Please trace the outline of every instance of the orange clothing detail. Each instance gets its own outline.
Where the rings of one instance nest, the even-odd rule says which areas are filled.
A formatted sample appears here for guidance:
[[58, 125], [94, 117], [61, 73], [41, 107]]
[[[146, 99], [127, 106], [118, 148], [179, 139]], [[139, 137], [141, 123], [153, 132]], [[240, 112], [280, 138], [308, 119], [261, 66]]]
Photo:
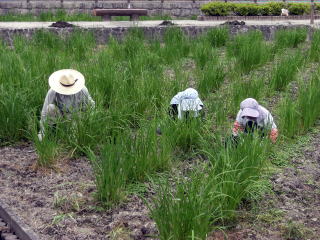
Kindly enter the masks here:
[[277, 139], [278, 135], [278, 130], [274, 128], [275, 129], [272, 129], [269, 136], [272, 142], [275, 143]]
[[243, 131], [245, 129], [240, 125], [241, 124], [237, 121], [234, 122], [233, 133], [234, 135], [238, 135], [239, 130]]

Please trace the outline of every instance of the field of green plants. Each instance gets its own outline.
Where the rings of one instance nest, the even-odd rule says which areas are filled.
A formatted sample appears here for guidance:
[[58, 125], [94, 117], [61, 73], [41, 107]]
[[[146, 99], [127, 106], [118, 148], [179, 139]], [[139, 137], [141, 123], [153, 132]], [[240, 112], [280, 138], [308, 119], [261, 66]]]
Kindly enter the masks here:
[[[38, 156], [37, 166], [51, 168], [57, 160], [67, 156], [71, 158], [86, 156], [94, 170], [96, 186], [95, 197], [104, 208], [109, 209], [124, 203], [130, 194], [144, 196], [150, 210], [150, 216], [156, 223], [161, 240], [205, 239], [214, 229], [227, 227], [237, 216], [237, 211], [244, 201], [258, 201], [263, 195], [266, 188], [266, 175], [278, 148], [298, 135], [306, 133], [320, 116], [320, 68], [320, 31], [315, 31], [311, 40], [307, 42], [307, 29], [301, 28], [277, 31], [274, 41], [266, 43], [261, 32], [254, 31], [230, 38], [228, 28], [214, 28], [196, 39], [188, 39], [179, 28], [169, 28], [162, 41], [145, 39], [141, 30], [133, 29], [123, 41], [112, 40], [106, 45], [97, 45], [93, 36], [85, 32], [75, 31], [71, 36], [63, 38], [45, 31], [38, 31], [31, 40], [16, 36], [11, 47], [4, 43], [0, 43], [0, 145], [11, 145], [26, 141], [33, 142]], [[41, 143], [37, 137], [40, 111], [48, 88], [48, 78], [53, 71], [67, 68], [73, 68], [83, 73], [86, 79], [86, 85], [96, 103], [96, 108], [74, 116], [72, 120], [61, 119], [54, 130], [48, 128], [48, 133]], [[255, 98], [273, 113], [281, 135], [276, 144], [256, 136], [242, 136], [237, 147], [233, 146], [230, 140], [232, 125], [241, 101], [249, 96]], [[197, 88], [205, 106], [205, 118], [186, 121], [173, 121], [168, 115], [168, 106], [172, 96], [188, 87]], [[159, 127], [162, 133], [156, 134]]]

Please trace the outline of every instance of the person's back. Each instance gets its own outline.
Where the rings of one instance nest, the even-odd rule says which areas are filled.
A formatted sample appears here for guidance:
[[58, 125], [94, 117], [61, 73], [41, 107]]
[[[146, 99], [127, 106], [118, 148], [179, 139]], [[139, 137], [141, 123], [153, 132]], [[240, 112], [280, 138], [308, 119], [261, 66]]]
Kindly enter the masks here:
[[174, 118], [182, 119], [187, 118], [191, 116], [194, 117], [198, 117], [200, 114], [200, 112], [203, 108], [203, 104], [201, 100], [198, 96], [198, 92], [194, 89], [193, 88], [189, 88], [184, 91], [177, 94], [171, 99], [170, 104], [170, 109], [169, 114]]

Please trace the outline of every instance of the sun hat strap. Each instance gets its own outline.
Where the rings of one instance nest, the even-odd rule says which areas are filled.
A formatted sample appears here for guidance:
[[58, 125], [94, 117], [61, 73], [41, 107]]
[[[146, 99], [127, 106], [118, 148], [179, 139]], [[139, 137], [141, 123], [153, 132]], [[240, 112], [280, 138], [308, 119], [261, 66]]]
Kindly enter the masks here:
[[69, 84], [64, 84], [60, 82], [61, 85], [65, 87], [70, 87], [74, 85], [78, 80], [77, 78], [74, 82], [75, 83]]

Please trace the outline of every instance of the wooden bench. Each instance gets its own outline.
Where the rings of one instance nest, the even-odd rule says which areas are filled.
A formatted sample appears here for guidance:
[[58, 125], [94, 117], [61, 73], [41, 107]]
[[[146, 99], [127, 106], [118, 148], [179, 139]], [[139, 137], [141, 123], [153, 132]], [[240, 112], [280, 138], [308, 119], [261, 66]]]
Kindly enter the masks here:
[[102, 16], [103, 20], [108, 21], [112, 20], [111, 19], [111, 16], [130, 16], [130, 20], [133, 21], [134, 19], [134, 21], [139, 19], [139, 16], [147, 16], [147, 9], [133, 9], [127, 8], [129, 9], [94, 9], [93, 11], [93, 15], [96, 16]]

